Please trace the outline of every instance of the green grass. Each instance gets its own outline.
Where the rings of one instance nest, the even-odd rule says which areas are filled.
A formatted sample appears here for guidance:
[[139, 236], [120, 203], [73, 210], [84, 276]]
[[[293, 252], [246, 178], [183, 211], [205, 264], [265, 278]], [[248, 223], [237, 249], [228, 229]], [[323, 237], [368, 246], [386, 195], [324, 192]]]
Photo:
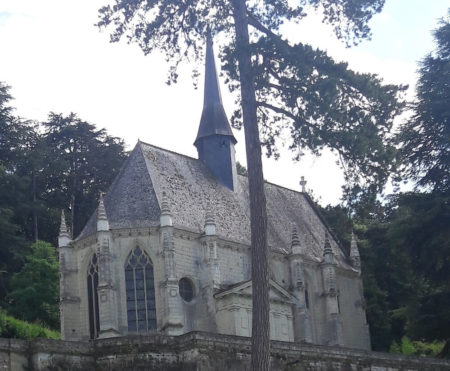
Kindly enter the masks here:
[[49, 329], [37, 324], [33, 324], [20, 320], [8, 315], [4, 311], [0, 310], [0, 337], [7, 338], [13, 338], [29, 340], [32, 339], [37, 338], [60, 339], [60, 333]]

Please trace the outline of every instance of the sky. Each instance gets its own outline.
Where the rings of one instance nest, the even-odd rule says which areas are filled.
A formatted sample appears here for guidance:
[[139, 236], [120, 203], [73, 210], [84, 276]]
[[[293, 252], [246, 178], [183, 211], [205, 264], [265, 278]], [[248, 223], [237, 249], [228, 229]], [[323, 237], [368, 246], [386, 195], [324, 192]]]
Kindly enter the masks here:
[[[45, 121], [49, 112], [64, 113], [76, 112], [80, 118], [106, 130], [110, 134], [124, 139], [128, 149], [132, 149], [139, 140], [197, 158], [196, 150], [193, 145], [201, 116], [203, 97], [203, 82], [201, 77], [196, 90], [191, 79], [192, 66], [182, 65], [178, 84], [169, 86], [166, 82], [168, 66], [160, 53], [145, 56], [136, 45], [123, 42], [110, 44], [108, 32], [101, 32], [94, 25], [97, 21], [97, 10], [109, 0], [0, 0], [0, 80], [10, 86], [17, 115], [27, 119]], [[437, 27], [438, 19], [445, 16], [449, 7], [448, 0], [387, 0], [383, 11], [371, 20], [372, 39], [352, 48], [347, 48], [334, 37], [328, 27], [321, 25], [319, 15], [310, 15], [298, 25], [284, 28], [285, 35], [293, 42], [301, 41], [325, 50], [338, 61], [347, 61], [353, 70], [379, 74], [386, 83], [410, 84], [408, 96], [412, 98], [416, 79], [417, 62], [434, 48], [431, 31]], [[334, 157], [328, 151], [319, 157], [306, 154], [300, 162], [292, 162], [292, 154], [282, 148], [280, 160], [264, 159], [264, 176], [268, 181], [300, 191], [299, 179], [303, 175], [307, 181], [307, 188], [321, 204], [337, 204], [341, 196], [343, 177]], [[243, 132], [234, 131], [237, 139], [236, 156], [239, 162], [246, 164]], [[234, 99], [221, 81], [222, 96], [226, 112], [230, 116], [234, 108]]]

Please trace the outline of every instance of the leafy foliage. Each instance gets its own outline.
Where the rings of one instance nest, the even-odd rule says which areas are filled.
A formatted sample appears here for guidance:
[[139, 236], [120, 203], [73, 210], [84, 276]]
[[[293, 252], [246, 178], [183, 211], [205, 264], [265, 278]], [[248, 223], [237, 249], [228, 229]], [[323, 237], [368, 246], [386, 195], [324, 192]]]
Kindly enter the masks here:
[[248, 176], [248, 172], [247, 168], [238, 161], [236, 163], [237, 173], [240, 175]]
[[[290, 134], [285, 140], [295, 155], [295, 160], [299, 160], [305, 149], [317, 155], [325, 148], [329, 148], [337, 153], [348, 183], [354, 185], [377, 185], [377, 192], [397, 166], [396, 151], [389, 138], [394, 118], [401, 112], [404, 104], [397, 101], [404, 88], [393, 85], [383, 85], [381, 80], [375, 75], [356, 73], [348, 69], [346, 63], [336, 63], [325, 53], [303, 44], [292, 45], [270, 33], [270, 37], [262, 36], [252, 46], [252, 53], [255, 59], [254, 68], [258, 110], [258, 121], [262, 135], [262, 142], [268, 155], [278, 156], [277, 139], [281, 133], [286, 132]], [[226, 58], [224, 68], [231, 80], [236, 81], [238, 77], [232, 49], [228, 47], [224, 51]], [[234, 126], [239, 128], [242, 124], [239, 109], [233, 115]], [[234, 89], [238, 86], [230, 81]]]
[[59, 327], [59, 276], [58, 263], [56, 257], [56, 249], [48, 243], [38, 241], [31, 246], [31, 254], [26, 257], [26, 262], [20, 271], [12, 276], [12, 291], [9, 296], [10, 300], [9, 312], [15, 316], [27, 321], [44, 323], [55, 329]]
[[438, 356], [443, 349], [445, 343], [441, 342], [426, 343], [419, 341], [411, 341], [407, 336], [403, 336], [400, 342], [394, 342], [390, 348], [390, 352], [395, 353], [399, 353], [409, 355], [423, 356], [434, 357]]
[[434, 190], [443, 192], [450, 191], [450, 63], [450, 11], [447, 20], [442, 20], [439, 28], [433, 33], [438, 47], [421, 61], [419, 72], [420, 76], [417, 86], [417, 100], [411, 105], [414, 113], [410, 120], [403, 126], [397, 140], [402, 146], [402, 153], [405, 163], [404, 174], [418, 181], [418, 185], [430, 187]]
[[40, 325], [28, 323], [24, 321], [19, 320], [11, 316], [7, 315], [5, 311], [0, 310], [0, 337], [7, 338], [15, 338], [27, 340], [37, 338], [60, 339], [60, 334], [57, 332]]

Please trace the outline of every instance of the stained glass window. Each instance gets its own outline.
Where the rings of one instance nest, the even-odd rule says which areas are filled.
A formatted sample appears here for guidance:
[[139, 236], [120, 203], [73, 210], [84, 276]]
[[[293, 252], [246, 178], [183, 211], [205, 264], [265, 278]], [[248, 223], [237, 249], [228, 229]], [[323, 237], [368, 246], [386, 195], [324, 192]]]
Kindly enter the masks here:
[[125, 275], [127, 306], [128, 332], [146, 332], [156, 328], [156, 315], [155, 294], [154, 283], [153, 266], [151, 260], [141, 248], [137, 247], [133, 249], [128, 258], [125, 267]]
[[98, 262], [97, 255], [93, 253], [90, 263], [88, 267], [87, 277], [88, 299], [89, 324], [90, 334], [90, 338], [93, 339], [98, 337], [100, 328], [99, 317], [98, 291]]

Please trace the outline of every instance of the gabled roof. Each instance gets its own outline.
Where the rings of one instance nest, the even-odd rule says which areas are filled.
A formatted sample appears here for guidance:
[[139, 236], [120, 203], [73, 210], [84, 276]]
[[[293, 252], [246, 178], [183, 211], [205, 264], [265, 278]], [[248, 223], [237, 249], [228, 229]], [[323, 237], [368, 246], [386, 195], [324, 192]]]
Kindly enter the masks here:
[[[166, 192], [175, 227], [201, 234], [203, 231], [208, 203], [215, 217], [217, 234], [221, 239], [250, 246], [250, 222], [248, 184], [247, 177], [239, 175], [237, 188], [234, 192], [219, 183], [200, 160], [159, 148], [139, 141], [103, 199], [111, 229], [159, 226], [160, 208], [162, 192]], [[287, 254], [291, 251], [291, 237], [293, 226], [297, 227], [300, 243], [304, 247], [309, 258], [318, 261], [322, 259], [326, 233], [328, 229], [312, 206], [307, 195], [266, 182], [265, 189], [267, 202], [268, 224], [268, 242], [272, 250]], [[349, 268], [345, 255], [335, 240], [330, 240], [337, 264]], [[95, 212], [77, 239], [77, 241], [96, 232]]]
[[[230, 295], [245, 295], [252, 296], [252, 280], [248, 280], [233, 285], [229, 287], [214, 294], [214, 297], [217, 299], [223, 298]], [[296, 299], [294, 296], [287, 291], [280, 285], [273, 280], [269, 280], [269, 297], [271, 301], [280, 301], [288, 303], [294, 303]]]

